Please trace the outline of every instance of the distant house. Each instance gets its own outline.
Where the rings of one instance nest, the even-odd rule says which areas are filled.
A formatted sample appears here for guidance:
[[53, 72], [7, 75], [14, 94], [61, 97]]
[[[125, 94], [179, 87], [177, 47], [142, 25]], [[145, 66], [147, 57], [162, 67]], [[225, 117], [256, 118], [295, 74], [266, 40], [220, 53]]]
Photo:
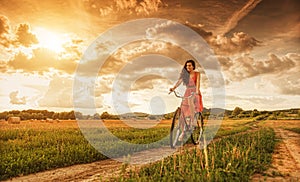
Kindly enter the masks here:
[[8, 119], [8, 123], [11, 124], [20, 124], [20, 120], [21, 121], [20, 117], [9, 117]]

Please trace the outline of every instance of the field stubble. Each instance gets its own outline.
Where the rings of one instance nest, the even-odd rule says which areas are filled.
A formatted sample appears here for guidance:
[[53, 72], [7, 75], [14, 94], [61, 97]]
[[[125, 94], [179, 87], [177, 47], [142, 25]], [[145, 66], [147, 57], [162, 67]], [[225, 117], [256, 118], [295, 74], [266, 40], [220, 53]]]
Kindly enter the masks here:
[[[44, 180], [42, 181], [65, 180], [81, 181], [84, 180], [92, 181], [102, 179], [104, 180], [121, 173], [124, 169], [124, 164], [110, 159], [99, 161], [93, 163], [77, 165], [63, 168], [53, 169], [49, 171], [23, 176], [22, 173], [14, 175], [21, 175], [21, 177], [13, 178], [13, 180], [18, 181], [22, 180], [29, 181]], [[11, 131], [21, 131], [19, 132], [28, 131], [46, 131], [59, 130], [63, 131], [68, 130], [78, 130], [78, 125], [76, 121], [68, 120], [50, 123], [34, 121], [23, 121], [19, 124], [12, 125], [5, 122], [0, 122], [0, 129], [1, 133]], [[219, 136], [230, 135], [241, 132], [244, 132], [251, 128], [259, 126], [260, 127], [265, 126], [274, 128], [278, 136], [278, 129], [283, 127], [290, 126], [291, 128], [300, 127], [300, 121], [263, 121], [259, 123], [243, 120], [238, 121], [236, 120], [224, 120], [220, 129]], [[148, 128], [151, 126], [155, 126], [155, 128], [165, 128], [168, 132], [170, 124], [170, 120], [164, 120], [160, 121], [154, 121], [142, 123], [139, 121], [132, 121], [132, 125], [139, 123], [138, 128]], [[103, 120], [105, 127], [113, 129], [116, 128], [125, 128], [129, 126], [118, 120]], [[292, 175], [288, 172], [280, 172], [280, 168], [276, 169], [276, 163], [271, 165], [277, 170], [271, 173], [273, 176], [269, 174], [268, 177], [278, 177], [278, 175], [284, 179]], [[264, 179], [267, 177], [260, 175], [255, 175], [253, 179]], [[159, 156], [159, 153], [153, 151], [149, 152], [155, 157]], [[299, 171], [299, 164], [294, 158], [294, 162], [296, 161], [295, 169]], [[292, 156], [287, 158], [286, 161], [291, 161]], [[136, 169], [133, 165], [128, 169]], [[146, 153], [140, 152], [142, 156]], [[10, 139], [13, 142], [17, 143], [17, 142]], [[276, 162], [281, 164], [283, 162]], [[283, 150], [278, 153], [284, 152]], [[285, 151], [289, 149], [286, 148]], [[140, 168], [141, 166], [136, 167]], [[276, 150], [278, 150], [277, 146]], [[273, 160], [275, 160], [273, 156]]]

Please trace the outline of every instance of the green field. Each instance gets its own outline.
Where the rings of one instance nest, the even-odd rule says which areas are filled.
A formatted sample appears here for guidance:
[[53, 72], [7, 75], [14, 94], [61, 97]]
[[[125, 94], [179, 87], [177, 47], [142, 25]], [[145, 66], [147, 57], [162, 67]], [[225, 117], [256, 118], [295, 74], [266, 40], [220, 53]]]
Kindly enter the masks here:
[[[0, 165], [0, 180], [6, 179], [11, 177], [33, 173], [50, 169], [83, 163], [87, 163], [99, 160], [107, 159], [107, 157], [99, 152], [90, 145], [81, 132], [79, 128], [39, 129], [23, 128], [21, 129], [8, 129], [0, 131], [0, 146], [1, 144], [0, 155], [1, 160]], [[110, 131], [121, 139], [131, 143], [140, 144], [149, 143], [153, 141], [159, 140], [168, 134], [168, 128], [156, 128], [144, 131], [142, 129], [122, 128], [114, 128]], [[125, 152], [126, 146], [114, 142], [114, 146], [111, 146], [111, 142], [107, 142], [112, 152], [119, 151]], [[135, 151], [145, 150], [145, 148], [136, 148]], [[99, 134], [98, 130], [95, 134]], [[166, 146], [168, 144], [165, 139]], [[118, 156], [117, 152], [114, 156]], [[152, 146], [153, 149], [156, 146]]]
[[[247, 178], [254, 172], [258, 172], [264, 170], [270, 160], [270, 154], [273, 150], [274, 138], [274, 134], [272, 130], [268, 129], [261, 130], [250, 134], [245, 133], [255, 122], [248, 120], [224, 121], [215, 138], [227, 137], [209, 145], [208, 150], [209, 158], [211, 166], [207, 169], [203, 167], [203, 151], [187, 151], [181, 155], [174, 156], [164, 160], [164, 165], [157, 163], [150, 167], [142, 169], [141, 173], [131, 173], [132, 179], [144, 179], [153, 180], [170, 178], [175, 180], [186, 179], [203, 179], [217, 180], [229, 175], [229, 179], [241, 179], [237, 176], [243, 176]], [[0, 122], [0, 156], [1, 160], [0, 165], [0, 180], [4, 180], [10, 178], [61, 167], [107, 159], [107, 158], [92, 147], [82, 134], [75, 121], [64, 121], [60, 123], [46, 123], [23, 121], [18, 125], [10, 125], [6, 123]], [[169, 140], [164, 136], [168, 136], [170, 123], [168, 121], [156, 127], [149, 129], [137, 129], [121, 126], [112, 121], [107, 123], [112, 133], [121, 139], [128, 142], [138, 144], [150, 144], [133, 150], [139, 151], [164, 145], [168, 145]], [[112, 151], [118, 151], [127, 147], [115, 143], [114, 146], [109, 145]], [[158, 169], [163, 169], [159, 174], [151, 174]], [[152, 145], [149, 143], [160, 140], [160, 144]], [[194, 172], [198, 174], [195, 176], [190, 176], [190, 174]], [[185, 173], [189, 176], [179, 178]], [[253, 163], [259, 158], [258, 164]], [[233, 135], [240, 133], [240, 136]], [[117, 152], [114, 156], [118, 156]], [[247, 172], [248, 176], [244, 176]], [[125, 178], [124, 176], [119, 179]]]
[[161, 162], [154, 163], [142, 168], [139, 172], [132, 171], [128, 173], [124, 173], [124, 176], [120, 178], [116, 178], [116, 180], [125, 181], [248, 181], [253, 173], [260, 173], [267, 169], [271, 161], [275, 143], [275, 132], [271, 129], [264, 128], [257, 131], [234, 136], [230, 136], [216, 142], [208, 146], [208, 166], [205, 165], [205, 154], [203, 150], [196, 149], [183, 151], [181, 154], [171, 156], [165, 159]]

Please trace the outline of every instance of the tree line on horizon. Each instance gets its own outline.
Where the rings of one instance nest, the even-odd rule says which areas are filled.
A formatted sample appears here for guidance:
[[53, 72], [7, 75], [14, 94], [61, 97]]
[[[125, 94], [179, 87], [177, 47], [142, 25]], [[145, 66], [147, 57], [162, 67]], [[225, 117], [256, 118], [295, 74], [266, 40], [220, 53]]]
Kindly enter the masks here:
[[[19, 117], [23, 120], [31, 120], [29, 119], [40, 120], [48, 119], [73, 120], [77, 119], [84, 120], [91, 120], [108, 119], [112, 119], [117, 120], [121, 118], [124, 119], [128, 118], [143, 119], [157, 120], [158, 119], [170, 119], [174, 116], [174, 112], [169, 113], [160, 115], [153, 115], [145, 113], [138, 112], [134, 113], [129, 113], [118, 115], [111, 114], [105, 111], [101, 114], [97, 113], [90, 115], [85, 115], [79, 112], [72, 111], [66, 112], [57, 112], [45, 110], [36, 110], [31, 109], [27, 110], [21, 110], [23, 111], [16, 110], [0, 112], [0, 120], [6, 120], [10, 117]], [[261, 120], [268, 119], [272, 120], [281, 119], [300, 119], [300, 108], [270, 111], [258, 111], [257, 109], [251, 110], [244, 110], [237, 106], [234, 110], [224, 110], [218, 114], [212, 116], [211, 110], [205, 108], [202, 114], [205, 119], [211, 118], [222, 119], [247, 119], [253, 118], [257, 120]]]

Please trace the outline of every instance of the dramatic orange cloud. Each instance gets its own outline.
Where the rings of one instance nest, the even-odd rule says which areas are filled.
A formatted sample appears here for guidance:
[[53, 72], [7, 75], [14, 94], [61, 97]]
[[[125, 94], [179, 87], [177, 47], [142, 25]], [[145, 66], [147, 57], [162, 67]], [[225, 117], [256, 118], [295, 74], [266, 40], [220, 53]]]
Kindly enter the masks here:
[[[138, 110], [149, 105], [153, 93], [166, 97], [169, 88], [177, 80], [183, 64], [188, 59], [194, 59], [187, 50], [183, 50], [179, 45], [185, 44], [199, 50], [206, 46], [216, 55], [226, 82], [226, 102], [229, 108], [239, 105], [244, 108], [253, 109], [265, 108], [298, 107], [299, 99], [299, 47], [299, 0], [279, 1], [272, 1], [250, 0], [243, 1], [229, 0], [225, 1], [219, 0], [200, 1], [196, 0], [181, 1], [175, 0], [103, 0], [99, 1], [91, 0], [43, 0], [0, 0], [0, 83], [7, 86], [0, 90], [0, 97], [1, 101], [0, 110], [7, 110], [17, 108], [43, 108], [60, 110], [72, 109], [73, 102], [81, 103], [82, 107], [87, 108], [91, 106], [84, 101], [91, 98], [95, 98], [95, 104], [101, 111], [114, 109], [110, 99], [112, 90], [118, 88], [131, 96], [127, 104]], [[103, 39], [107, 40], [97, 44], [95, 52], [100, 53], [108, 53], [109, 57], [102, 66], [97, 55], [87, 53], [86, 49], [103, 33], [126, 22], [144, 18], [159, 18], [172, 20], [164, 24], [158, 22], [156, 26], [150, 27], [144, 32], [144, 38], [168, 37], [169, 42], [145, 40], [130, 42], [116, 50], [111, 49], [115, 43], [112, 38], [122, 35], [122, 31], [126, 32], [128, 36], [135, 37], [136, 26], [115, 33]], [[204, 62], [214, 59], [205, 56], [196, 67], [201, 73], [201, 90], [206, 105], [213, 102], [210, 93], [211, 84], [207, 76], [208, 70], [213, 72], [212, 68], [202, 66]], [[186, 41], [186, 37], [179, 36], [174, 21], [193, 30], [204, 39], [207, 45], [194, 44]], [[76, 91], [89, 93], [76, 101], [73, 100], [73, 81], [76, 76], [84, 77], [80, 86]], [[214, 83], [216, 87], [222, 86], [222, 78], [217, 77]], [[90, 77], [98, 77], [86, 88], [86, 80], [91, 81]], [[169, 97], [167, 102], [176, 105], [173, 97]], [[119, 78], [121, 85], [114, 85]], [[83, 70], [77, 71], [79, 65]], [[214, 74], [210, 78], [216, 78]]]

